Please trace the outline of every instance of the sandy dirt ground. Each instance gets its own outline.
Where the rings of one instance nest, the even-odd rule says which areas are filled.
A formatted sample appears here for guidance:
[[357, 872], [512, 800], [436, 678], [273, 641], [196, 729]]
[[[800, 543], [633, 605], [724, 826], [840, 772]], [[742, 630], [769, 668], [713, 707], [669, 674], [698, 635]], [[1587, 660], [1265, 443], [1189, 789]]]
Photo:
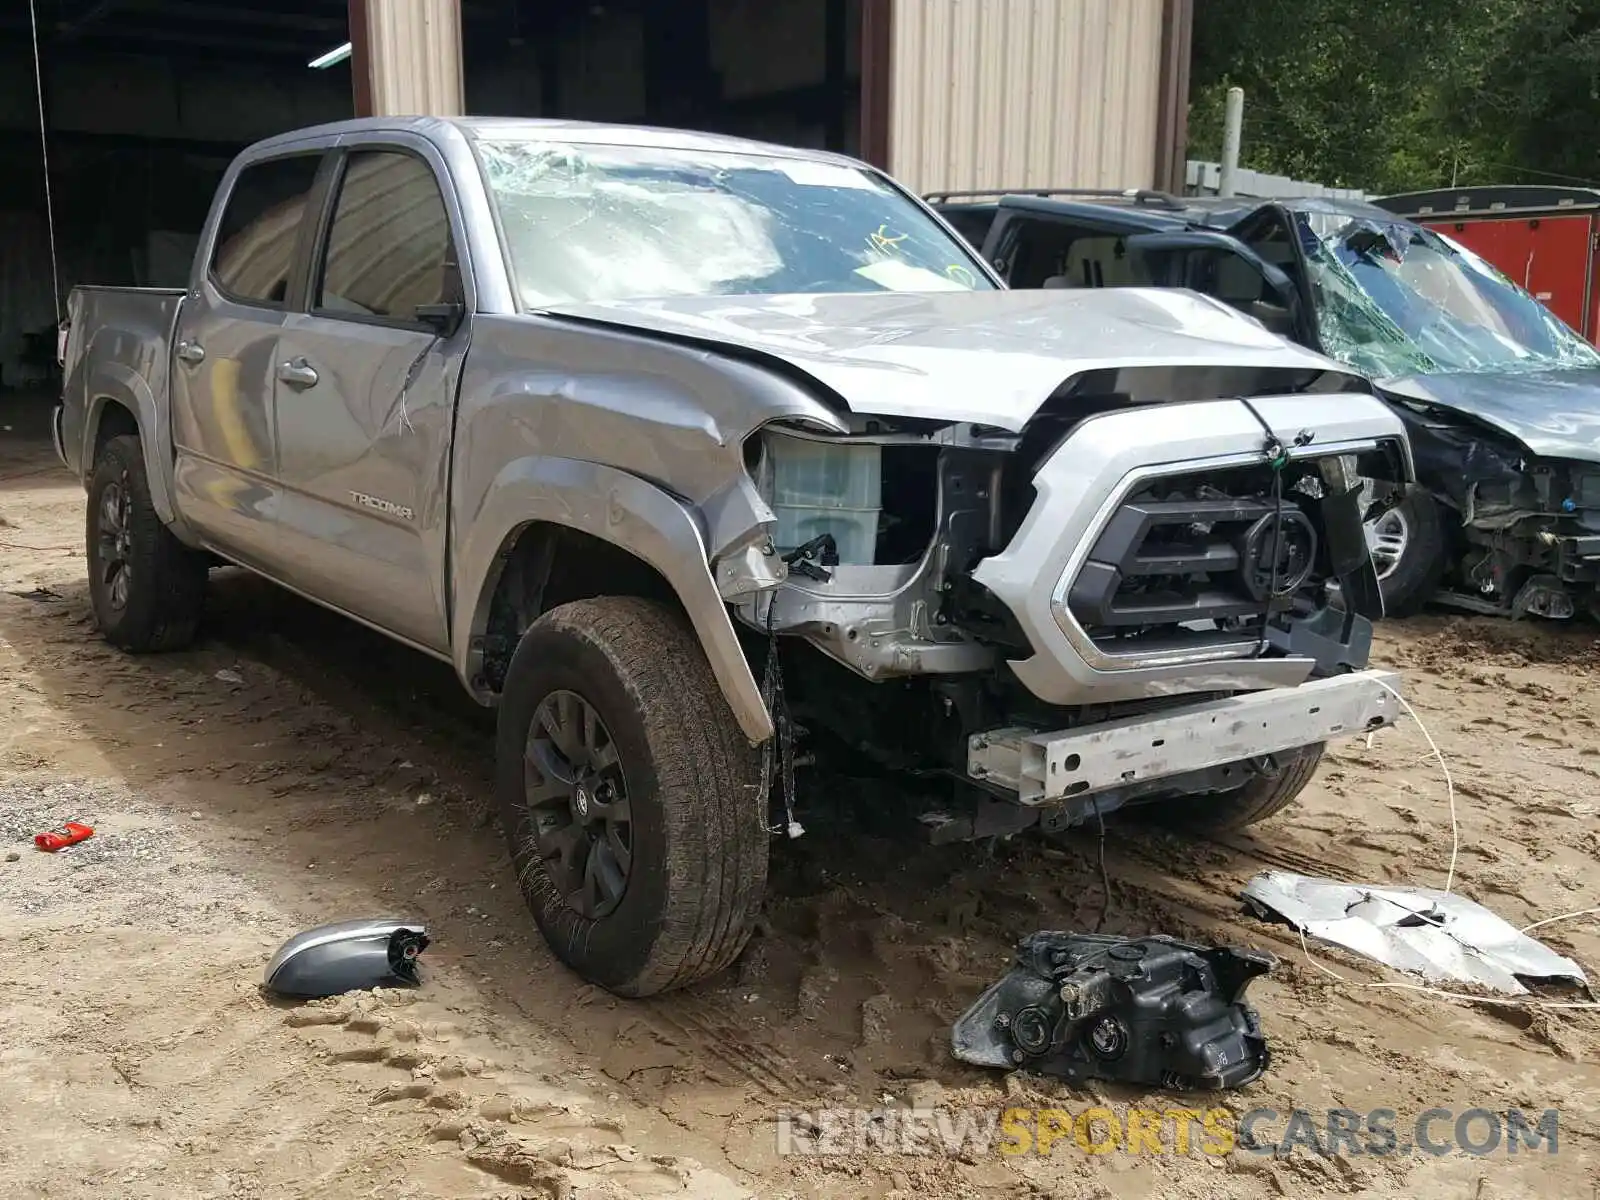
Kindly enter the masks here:
[[[157, 1198], [382, 1197], [1140, 1197], [1405, 1196], [1426, 1200], [1593, 1196], [1600, 1153], [1600, 1025], [1594, 1012], [1499, 1010], [1358, 985], [1393, 977], [1338, 952], [1314, 951], [1345, 983], [1306, 962], [1296, 939], [1241, 912], [1239, 887], [1267, 865], [1362, 881], [1442, 883], [1451, 847], [1441, 774], [1413, 723], [1333, 750], [1300, 805], [1247, 835], [1201, 843], [1120, 823], [1108, 839], [1110, 933], [1163, 933], [1272, 950], [1282, 963], [1253, 989], [1275, 1056], [1266, 1077], [1224, 1100], [1232, 1108], [1396, 1110], [1405, 1122], [1429, 1108], [1560, 1111], [1559, 1152], [1447, 1156], [1084, 1154], [1067, 1138], [1049, 1155], [780, 1157], [773, 1119], [785, 1106], [1083, 1107], [1214, 1103], [986, 1074], [949, 1058], [948, 1025], [1004, 968], [1013, 939], [1036, 928], [1089, 929], [1103, 903], [1091, 837], [941, 847], [816, 821], [805, 838], [777, 846], [765, 925], [727, 976], [684, 994], [629, 1004], [582, 985], [551, 958], [523, 910], [486, 804], [493, 730], [444, 668], [236, 572], [216, 573], [203, 640], [190, 652], [137, 660], [104, 647], [93, 629], [82, 572], [83, 495], [52, 458], [39, 406], [0, 411], [0, 1102], [0, 1196]], [[1462, 844], [1457, 886], [1518, 924], [1599, 904], [1600, 644], [1595, 632], [1436, 616], [1385, 628], [1379, 657], [1406, 672], [1408, 692], [1455, 769]], [[264, 997], [256, 985], [266, 957], [291, 932], [330, 920], [390, 912], [423, 918], [432, 930], [424, 988], [293, 1007]], [[1553, 947], [1600, 967], [1600, 924], [1577, 918], [1539, 931]], [[57, 856], [34, 851], [30, 834], [69, 818], [92, 822], [96, 837]]]

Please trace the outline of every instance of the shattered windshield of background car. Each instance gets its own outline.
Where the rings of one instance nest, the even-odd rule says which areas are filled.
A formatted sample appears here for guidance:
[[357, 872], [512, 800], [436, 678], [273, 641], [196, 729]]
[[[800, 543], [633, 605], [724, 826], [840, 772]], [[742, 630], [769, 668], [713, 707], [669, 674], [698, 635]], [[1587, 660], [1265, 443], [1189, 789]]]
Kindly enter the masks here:
[[1414, 374], [1600, 366], [1600, 354], [1532, 297], [1484, 260], [1449, 239], [1406, 221], [1386, 221], [1331, 212], [1300, 211], [1295, 216], [1307, 260], [1322, 341], [1327, 353], [1376, 379]]
[[477, 143], [522, 303], [530, 309], [562, 303], [672, 296], [883, 291], [989, 290], [993, 287], [967, 250], [908, 200], [867, 171], [832, 163], [751, 155], [609, 145], [554, 145], [543, 142], [489, 139]]

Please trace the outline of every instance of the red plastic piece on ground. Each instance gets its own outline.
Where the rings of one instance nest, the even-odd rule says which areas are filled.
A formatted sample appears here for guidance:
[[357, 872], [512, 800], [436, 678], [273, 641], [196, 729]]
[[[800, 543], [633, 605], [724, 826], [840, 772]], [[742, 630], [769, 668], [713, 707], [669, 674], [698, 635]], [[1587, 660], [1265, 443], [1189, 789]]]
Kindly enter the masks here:
[[79, 822], [68, 822], [59, 828], [35, 835], [34, 842], [41, 851], [54, 852], [83, 841], [92, 836], [94, 832], [93, 828]]

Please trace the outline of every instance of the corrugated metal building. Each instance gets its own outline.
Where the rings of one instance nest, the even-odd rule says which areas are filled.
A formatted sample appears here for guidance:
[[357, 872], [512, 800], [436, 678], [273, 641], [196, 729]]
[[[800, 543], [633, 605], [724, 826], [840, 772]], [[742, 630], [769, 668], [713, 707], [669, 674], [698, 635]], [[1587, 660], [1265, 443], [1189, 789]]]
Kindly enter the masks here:
[[[918, 190], [1018, 187], [1182, 187], [1192, 0], [715, 0], [703, 5], [704, 81], [696, 76], [693, 36], [663, 48], [645, 12], [634, 36], [613, 28], [610, 45], [624, 59], [641, 59], [638, 79], [648, 75], [649, 57], [665, 49], [682, 58], [683, 93], [711, 92], [730, 109], [697, 114], [719, 127], [787, 141], [808, 141], [805, 125], [785, 121], [781, 98], [792, 95], [797, 109], [852, 110], [849, 121], [819, 119], [817, 140], [872, 160]], [[351, 0], [358, 108], [363, 111], [460, 113], [470, 106], [476, 71], [429, 60], [460, 49], [440, 31], [459, 31], [459, 0]], [[600, 105], [620, 116], [634, 82], [613, 76], [616, 89]], [[738, 128], [735, 112], [763, 114], [775, 131]], [[549, 64], [525, 62], [519, 72], [525, 95], [529, 70], [539, 73], [543, 88]], [[652, 115], [647, 82], [636, 106]]]
[[1164, 0], [892, 0], [888, 160], [890, 172], [919, 190], [1015, 187], [1147, 187], [1170, 183], [1171, 150], [1160, 143], [1175, 136], [1171, 126], [1163, 127], [1162, 80], [1173, 50], [1164, 44], [1164, 22], [1173, 6]]

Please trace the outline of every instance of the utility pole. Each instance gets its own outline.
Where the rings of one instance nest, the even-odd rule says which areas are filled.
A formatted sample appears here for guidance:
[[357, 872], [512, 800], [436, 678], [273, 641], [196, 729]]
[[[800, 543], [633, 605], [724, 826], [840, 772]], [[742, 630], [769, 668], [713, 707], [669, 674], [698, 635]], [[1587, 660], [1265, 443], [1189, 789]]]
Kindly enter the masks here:
[[1235, 196], [1235, 178], [1238, 167], [1241, 141], [1244, 93], [1241, 87], [1231, 87], [1226, 94], [1225, 121], [1219, 188], [1219, 194], [1223, 196]]

